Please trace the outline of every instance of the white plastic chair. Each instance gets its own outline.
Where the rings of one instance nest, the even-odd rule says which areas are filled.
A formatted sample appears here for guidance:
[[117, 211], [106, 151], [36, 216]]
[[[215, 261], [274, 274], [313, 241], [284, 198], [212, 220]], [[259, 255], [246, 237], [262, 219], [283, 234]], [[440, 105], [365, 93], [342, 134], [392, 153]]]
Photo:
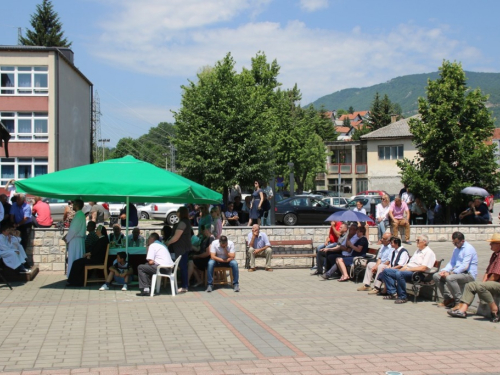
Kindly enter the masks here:
[[157, 277], [169, 277], [170, 281], [172, 296], [175, 296], [177, 292], [177, 279], [176, 275], [181, 256], [179, 256], [175, 261], [173, 268], [173, 271], [171, 274], [162, 274], [160, 269], [165, 269], [173, 267], [167, 266], [161, 266], [161, 265], [157, 267], [157, 273], [152, 276], [151, 293], [150, 297], [154, 297], [155, 285], [156, 287], [156, 293], [158, 294], [160, 290], [161, 284], [161, 280], [157, 281]]

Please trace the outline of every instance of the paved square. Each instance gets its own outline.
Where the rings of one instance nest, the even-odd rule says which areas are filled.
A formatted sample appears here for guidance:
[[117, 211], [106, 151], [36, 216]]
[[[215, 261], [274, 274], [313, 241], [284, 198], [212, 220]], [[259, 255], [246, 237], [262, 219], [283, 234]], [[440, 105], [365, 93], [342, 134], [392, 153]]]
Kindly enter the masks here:
[[[412, 374], [439, 374], [500, 373], [497, 359], [500, 352], [498, 341], [500, 327], [481, 317], [472, 316], [465, 320], [450, 318], [431, 301], [398, 305], [355, 289], [360, 285], [327, 281], [309, 275], [309, 269], [281, 269], [271, 273], [262, 271], [251, 273], [241, 270], [241, 293], [234, 293], [231, 288], [221, 288], [210, 294], [201, 289], [171, 298], [168, 287], [154, 298], [136, 296], [137, 289], [123, 292], [118, 288], [99, 293], [99, 284], [91, 284], [86, 288], [66, 288], [63, 274], [41, 272], [32, 283], [15, 285], [12, 291], [0, 284], [0, 371], [16, 374], [65, 374], [76, 373], [99, 374], [230, 374], [253, 373], [348, 374], [383, 374], [389, 370]], [[480, 259], [480, 277], [484, 272], [491, 253], [487, 242], [473, 242]], [[449, 243], [431, 243], [439, 259], [449, 260], [453, 246]]]

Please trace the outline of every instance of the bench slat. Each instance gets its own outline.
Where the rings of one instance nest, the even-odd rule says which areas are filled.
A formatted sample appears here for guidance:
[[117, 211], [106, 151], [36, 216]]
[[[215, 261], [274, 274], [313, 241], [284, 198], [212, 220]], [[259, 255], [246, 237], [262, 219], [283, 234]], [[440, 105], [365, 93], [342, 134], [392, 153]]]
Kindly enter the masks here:
[[311, 245], [312, 247], [313, 241], [311, 240], [283, 240], [281, 241], [270, 241], [271, 245], [271, 246], [294, 245]]
[[298, 254], [277, 254], [273, 253], [272, 256], [274, 258], [278, 258], [297, 257], [316, 257], [316, 255], [314, 254], [296, 253]]

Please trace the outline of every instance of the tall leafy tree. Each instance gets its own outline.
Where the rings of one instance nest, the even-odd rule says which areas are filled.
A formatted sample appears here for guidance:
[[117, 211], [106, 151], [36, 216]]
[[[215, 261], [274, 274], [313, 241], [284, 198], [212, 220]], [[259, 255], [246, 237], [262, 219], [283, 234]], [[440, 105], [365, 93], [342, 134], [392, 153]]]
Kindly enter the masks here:
[[345, 127], [349, 127], [351, 126], [351, 122], [348, 116], [345, 116], [343, 120], [343, 126]]
[[337, 140], [338, 135], [335, 130], [334, 123], [325, 115], [326, 111], [324, 107], [321, 107], [319, 114], [319, 119], [317, 123], [316, 133], [321, 137], [323, 141], [333, 141]]
[[311, 180], [311, 176], [325, 171], [325, 162], [327, 154], [325, 145], [321, 136], [318, 132], [318, 124], [324, 120], [324, 116], [319, 116], [317, 111], [311, 106], [305, 109], [297, 105], [301, 98], [300, 92], [296, 86], [292, 89], [278, 92], [275, 109], [278, 114], [275, 118], [276, 119], [272, 134], [272, 140], [274, 155], [276, 160], [275, 167], [275, 173], [279, 175], [286, 175], [289, 171], [288, 162], [294, 163], [294, 174], [297, 191], [303, 191], [307, 182]]
[[21, 37], [20, 41], [22, 45], [33, 46], [60, 47], [70, 47], [72, 43], [65, 38], [62, 29], [62, 24], [57, 13], [54, 10], [50, 0], [43, 0], [42, 4], [38, 4], [36, 7], [36, 13], [32, 14], [30, 22], [33, 30], [27, 30], [26, 37]]
[[351, 105], [348, 110], [349, 114], [353, 114], [354, 113], [354, 109]]
[[487, 96], [483, 95], [480, 89], [469, 90], [466, 85], [466, 77], [461, 64], [444, 61], [439, 70], [441, 75], [434, 81], [428, 80], [427, 98], [419, 98], [419, 112], [422, 118], [409, 120], [410, 130], [414, 136], [414, 142], [418, 150], [417, 157], [413, 160], [398, 161], [402, 176], [402, 181], [410, 187], [413, 192], [429, 199], [438, 199], [448, 207], [448, 213], [459, 205], [462, 198], [460, 192], [463, 188], [470, 185], [483, 187], [491, 191], [497, 191], [500, 180], [494, 155], [495, 146], [484, 142], [491, 137], [494, 127], [492, 116], [486, 106]]
[[213, 189], [221, 190], [226, 194], [228, 186], [237, 183], [241, 185], [253, 186], [253, 181], [257, 179], [269, 179], [274, 162], [271, 149], [270, 130], [274, 119], [273, 114], [269, 109], [273, 102], [276, 88], [280, 85], [277, 79], [279, 67], [276, 61], [268, 63], [264, 54], [258, 53], [252, 61], [251, 69], [245, 69], [239, 74], [234, 70], [235, 62], [229, 53], [224, 59], [216, 63], [212, 70], [204, 69], [203, 73], [198, 75], [198, 81], [181, 87], [183, 91], [180, 110], [174, 113], [177, 129], [177, 136], [175, 142], [178, 152], [178, 160], [185, 176]]

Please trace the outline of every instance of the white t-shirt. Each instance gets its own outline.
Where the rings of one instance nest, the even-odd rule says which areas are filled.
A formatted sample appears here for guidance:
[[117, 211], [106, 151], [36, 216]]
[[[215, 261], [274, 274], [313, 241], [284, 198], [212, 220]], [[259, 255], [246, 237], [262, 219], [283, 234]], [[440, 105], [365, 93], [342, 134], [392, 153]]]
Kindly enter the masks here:
[[[213, 241], [210, 248], [210, 252], [214, 254], [219, 258], [224, 259], [222, 260], [227, 260], [226, 252], [220, 245], [220, 240], [217, 240]], [[229, 253], [235, 253], [235, 249], [234, 244], [232, 241], [228, 240], [228, 243], [226, 249], [228, 254]]]

